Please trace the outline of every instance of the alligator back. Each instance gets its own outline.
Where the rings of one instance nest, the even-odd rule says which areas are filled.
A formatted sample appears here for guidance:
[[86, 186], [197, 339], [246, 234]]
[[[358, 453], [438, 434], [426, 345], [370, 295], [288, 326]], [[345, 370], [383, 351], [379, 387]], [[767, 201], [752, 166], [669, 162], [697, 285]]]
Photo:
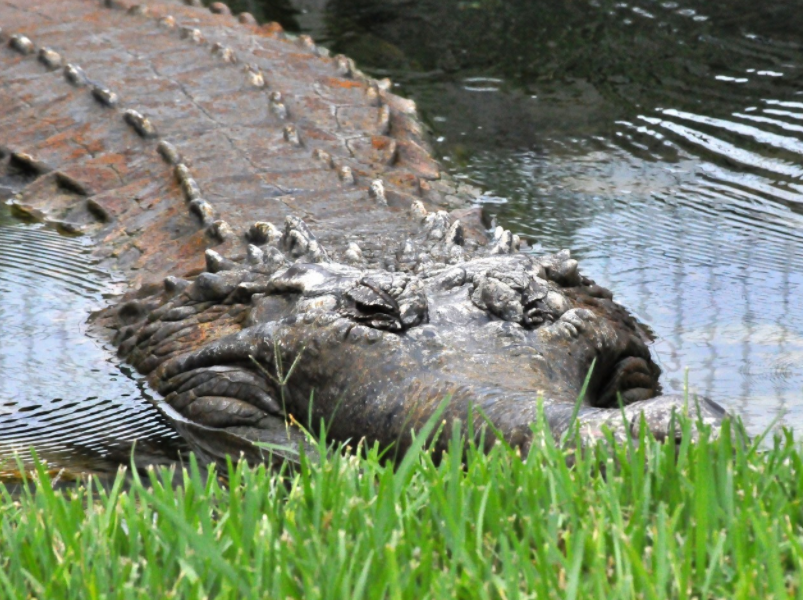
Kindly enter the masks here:
[[413, 103], [388, 92], [389, 82], [368, 79], [344, 56], [331, 56], [305, 36], [289, 38], [278, 25], [257, 26], [248, 15], [232, 16], [181, 4], [98, 2], [94, 0], [5, 0], [0, 3], [2, 86], [0, 90], [0, 142], [4, 158], [0, 173], [23, 178], [27, 186], [12, 201], [16, 210], [66, 231], [88, 233], [100, 242], [98, 252], [107, 265], [127, 271], [132, 286], [158, 282], [167, 275], [184, 275], [202, 269], [205, 249], [214, 246], [228, 254], [243, 252], [247, 241], [274, 234], [266, 223], [282, 225], [288, 214], [303, 218], [336, 254], [356, 242], [367, 260], [381, 257], [418, 227], [407, 211], [415, 199], [431, 206], [465, 206], [470, 194], [441, 179], [438, 165], [429, 156]]

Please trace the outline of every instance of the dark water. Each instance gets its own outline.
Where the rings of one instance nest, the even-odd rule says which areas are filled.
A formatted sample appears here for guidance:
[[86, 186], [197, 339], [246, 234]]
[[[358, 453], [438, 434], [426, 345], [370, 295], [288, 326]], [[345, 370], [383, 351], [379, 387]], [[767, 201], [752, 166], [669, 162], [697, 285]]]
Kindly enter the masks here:
[[179, 445], [176, 434], [153, 405], [142, 381], [129, 370], [118, 364], [111, 349], [86, 335], [86, 321], [91, 311], [103, 307], [106, 295], [115, 289], [108, 275], [94, 267], [86, 244], [79, 238], [69, 238], [37, 225], [29, 225], [10, 219], [3, 204], [0, 208], [0, 339], [4, 340], [0, 347], [0, 476], [11, 476], [19, 469], [15, 454], [25, 463], [30, 463], [29, 447], [34, 446], [39, 456], [57, 469], [68, 465], [67, 477], [78, 471], [108, 472], [116, 470], [119, 461], [128, 462], [134, 440], [144, 456], [149, 454], [155, 460], [171, 455]]
[[299, 0], [290, 3], [258, 2], [287, 27], [309, 33], [321, 44], [354, 57], [371, 75], [391, 77], [399, 93], [414, 98], [432, 130], [435, 150], [455, 174], [486, 189], [485, 201], [501, 222], [548, 251], [570, 247], [586, 273], [605, 285], [657, 334], [654, 350], [664, 371], [664, 389], [682, 392], [687, 373], [690, 389], [715, 399], [746, 417], [752, 431], [759, 431], [780, 415], [784, 424], [803, 428], [803, 141], [803, 7], [798, 0], [657, 1], [617, 2], [601, 0]]

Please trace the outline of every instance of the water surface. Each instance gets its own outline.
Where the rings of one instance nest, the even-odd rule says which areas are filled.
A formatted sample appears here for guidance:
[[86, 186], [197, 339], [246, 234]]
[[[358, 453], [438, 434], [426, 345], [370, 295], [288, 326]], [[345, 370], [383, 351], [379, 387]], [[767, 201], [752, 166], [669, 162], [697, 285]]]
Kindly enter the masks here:
[[571, 248], [585, 273], [607, 287], [658, 336], [653, 348], [664, 371], [664, 390], [683, 391], [687, 375], [691, 390], [711, 397], [744, 416], [754, 432], [776, 420], [803, 429], [803, 111], [803, 9], [793, 0], [659, 1], [618, 2], [603, 0], [405, 0], [299, 0], [285, 4], [267, 3], [287, 27], [310, 33], [321, 44], [353, 56], [371, 75], [392, 77], [397, 92], [414, 98], [432, 131], [435, 151], [457, 177], [464, 178], [487, 190], [483, 201], [500, 222], [526, 237], [541, 251]]
[[84, 239], [66, 237], [41, 226], [22, 223], [9, 217], [5, 204], [0, 206], [0, 338], [4, 340], [0, 348], [0, 477], [13, 475], [18, 469], [17, 456], [26, 464], [30, 463], [30, 446], [56, 469], [67, 467], [67, 476], [86, 471], [102, 473], [116, 470], [118, 462], [129, 463], [134, 441], [143, 462], [175, 456], [180, 445], [173, 430], [154, 406], [141, 378], [117, 361], [112, 349], [86, 334], [86, 322], [90, 312], [104, 306], [115, 285], [108, 275], [94, 266], [89, 247]]

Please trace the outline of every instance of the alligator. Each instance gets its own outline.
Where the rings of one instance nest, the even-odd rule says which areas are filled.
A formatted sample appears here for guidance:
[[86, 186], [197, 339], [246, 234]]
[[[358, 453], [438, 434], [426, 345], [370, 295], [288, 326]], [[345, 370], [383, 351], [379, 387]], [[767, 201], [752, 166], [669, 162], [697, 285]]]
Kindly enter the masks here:
[[200, 450], [213, 455], [224, 449], [250, 452], [251, 442], [277, 443], [302, 426], [325, 422], [329, 439], [393, 446], [402, 453], [433, 414], [449, 426], [476, 418], [478, 436], [487, 422], [510, 445], [527, 452], [539, 410], [556, 438], [576, 424], [582, 444], [610, 434], [622, 440], [636, 436], [642, 420], [659, 440], [674, 434], [673, 415], [690, 409], [700, 422], [717, 426], [726, 413], [705, 398], [690, 407], [677, 395], [660, 395], [659, 368], [650, 356], [648, 332], [602, 287], [581, 273], [568, 250], [539, 257], [509, 229], [488, 226], [476, 201], [479, 191], [445, 173], [432, 157], [414, 102], [393, 94], [391, 81], [368, 78], [345, 55], [333, 56], [307, 36], [286, 34], [276, 23], [259, 24], [248, 12], [234, 16], [225, 4], [75, 0], [1, 0], [0, 5], [0, 107], [0, 181], [13, 182], [18, 192], [8, 201], [14, 212], [71, 235], [89, 236], [100, 265], [125, 275], [127, 286], [112, 305], [89, 318], [92, 330], [114, 341], [121, 357], [139, 370], [170, 407], [180, 429]]

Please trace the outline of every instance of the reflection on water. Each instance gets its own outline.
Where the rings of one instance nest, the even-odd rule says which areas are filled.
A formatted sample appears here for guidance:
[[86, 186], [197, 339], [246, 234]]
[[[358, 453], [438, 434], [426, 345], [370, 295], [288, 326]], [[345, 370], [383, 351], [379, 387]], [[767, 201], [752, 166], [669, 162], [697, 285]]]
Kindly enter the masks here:
[[15, 451], [24, 461], [29, 459], [29, 447], [33, 446], [41, 457], [58, 466], [69, 465], [72, 470], [106, 471], [116, 469], [118, 461], [128, 462], [133, 441], [138, 439], [137, 446], [157, 455], [174, 455], [177, 447], [176, 434], [150, 402], [141, 381], [115, 362], [112, 352], [84, 333], [89, 312], [103, 305], [103, 293], [110, 288], [109, 276], [93, 268], [88, 249], [80, 239], [66, 237], [40, 227], [9, 220], [4, 207], [0, 218], [0, 336], [3, 340], [0, 350], [0, 475], [16, 471]]
[[374, 75], [392, 77], [399, 92], [413, 97], [432, 128], [435, 149], [458, 177], [467, 178], [487, 189], [487, 209], [542, 250], [572, 248], [586, 273], [615, 291], [616, 296], [656, 332], [655, 352], [664, 371], [664, 389], [682, 391], [687, 366], [691, 387], [744, 415], [755, 432], [785, 411], [784, 423], [803, 429], [803, 137], [803, 14], [797, 0], [733, 0], [725, 2], [639, 0], [635, 2], [540, 0], [477, 1], [441, 0], [295, 0], [297, 25], [334, 50], [349, 53]]

